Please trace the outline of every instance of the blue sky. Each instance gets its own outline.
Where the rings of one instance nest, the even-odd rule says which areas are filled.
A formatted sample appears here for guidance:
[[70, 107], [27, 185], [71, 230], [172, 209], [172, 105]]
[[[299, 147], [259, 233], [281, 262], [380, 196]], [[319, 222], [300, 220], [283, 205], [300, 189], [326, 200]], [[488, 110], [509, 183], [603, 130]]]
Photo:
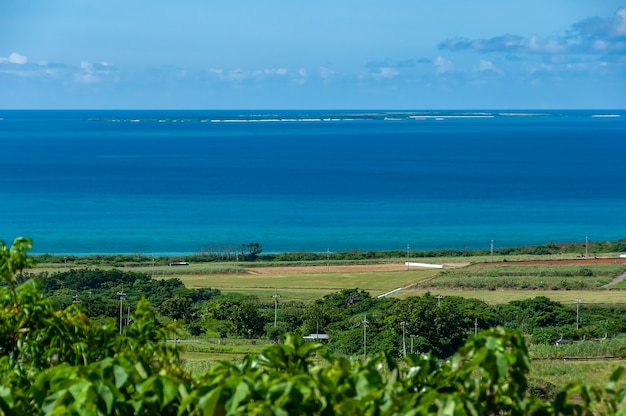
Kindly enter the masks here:
[[626, 108], [626, 2], [607, 0], [456, 0], [434, 1], [409, 0], [383, 1], [361, 0], [270, 0], [262, 1], [242, 0], [1, 0], [0, 5], [0, 108], [90, 109], [94, 108], [243, 109], [489, 109]]

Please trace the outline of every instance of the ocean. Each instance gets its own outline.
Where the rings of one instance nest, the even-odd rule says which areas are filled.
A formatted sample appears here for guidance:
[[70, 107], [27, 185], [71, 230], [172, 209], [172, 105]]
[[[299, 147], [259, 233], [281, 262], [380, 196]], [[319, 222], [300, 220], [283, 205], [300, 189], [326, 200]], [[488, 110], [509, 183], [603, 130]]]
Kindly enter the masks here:
[[489, 249], [493, 239], [495, 248], [579, 241], [609, 241], [626, 238], [626, 111], [137, 111], [46, 111], [4, 110], [0, 114], [0, 238], [9, 244], [18, 236], [30, 236], [34, 243], [33, 253], [76, 254], [188, 254], [236, 248], [253, 241], [261, 244], [264, 252], [375, 250], [407, 249]]

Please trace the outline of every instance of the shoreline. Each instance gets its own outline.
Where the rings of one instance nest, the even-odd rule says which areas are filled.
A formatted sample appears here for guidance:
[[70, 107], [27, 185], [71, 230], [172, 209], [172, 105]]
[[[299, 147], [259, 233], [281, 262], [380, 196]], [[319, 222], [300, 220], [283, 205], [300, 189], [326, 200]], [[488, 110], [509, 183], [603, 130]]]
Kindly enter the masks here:
[[423, 259], [448, 257], [452, 258], [495, 257], [504, 262], [515, 263], [515, 256], [553, 256], [549, 261], [576, 261], [613, 260], [626, 261], [621, 255], [626, 251], [626, 237], [615, 241], [603, 242], [577, 242], [497, 248], [472, 250], [467, 249], [413, 250], [408, 252], [404, 250], [357, 250], [316, 252], [312, 251], [268, 252], [261, 250], [253, 255], [249, 251], [231, 248], [218, 253], [206, 252], [163, 254], [133, 253], [84, 253], [80, 254], [60, 253], [43, 253], [31, 252], [32, 256], [43, 262], [52, 262], [62, 260], [95, 260], [146, 263], [155, 260], [189, 260], [200, 263], [205, 262], [238, 262], [250, 264], [256, 262], [286, 262], [336, 260], [348, 261], [353, 260], [365, 261], [372, 260], [399, 259], [403, 261], [416, 261]]

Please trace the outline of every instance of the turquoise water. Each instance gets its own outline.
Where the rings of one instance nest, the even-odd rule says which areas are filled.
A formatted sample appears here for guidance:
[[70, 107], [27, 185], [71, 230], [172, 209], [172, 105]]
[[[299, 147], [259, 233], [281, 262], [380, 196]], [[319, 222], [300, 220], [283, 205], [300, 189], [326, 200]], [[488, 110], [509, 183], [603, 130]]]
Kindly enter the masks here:
[[111, 253], [180, 254], [220, 247], [236, 247], [249, 242], [261, 242], [265, 252], [405, 249], [476, 248], [489, 249], [491, 239], [499, 247], [557, 242], [614, 240], [626, 237], [624, 218], [626, 210], [626, 111], [506, 112], [395, 112], [93, 111], [0, 111], [0, 238], [8, 242], [20, 234], [34, 238], [34, 252], [64, 254]]

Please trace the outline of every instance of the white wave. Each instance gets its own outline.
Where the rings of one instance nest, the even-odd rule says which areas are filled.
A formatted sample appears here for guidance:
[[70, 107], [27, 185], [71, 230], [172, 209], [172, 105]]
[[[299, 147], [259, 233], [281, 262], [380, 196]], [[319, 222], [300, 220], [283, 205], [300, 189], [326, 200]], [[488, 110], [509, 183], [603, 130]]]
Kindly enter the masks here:
[[547, 114], [533, 113], [498, 113], [499, 116], [508, 117], [529, 117], [540, 116], [544, 116]]
[[488, 114], [490, 115], [431, 115], [409, 116], [410, 119], [418, 120], [433, 119], [437, 120], [450, 119], [475, 119], [494, 118], [494, 115]]

